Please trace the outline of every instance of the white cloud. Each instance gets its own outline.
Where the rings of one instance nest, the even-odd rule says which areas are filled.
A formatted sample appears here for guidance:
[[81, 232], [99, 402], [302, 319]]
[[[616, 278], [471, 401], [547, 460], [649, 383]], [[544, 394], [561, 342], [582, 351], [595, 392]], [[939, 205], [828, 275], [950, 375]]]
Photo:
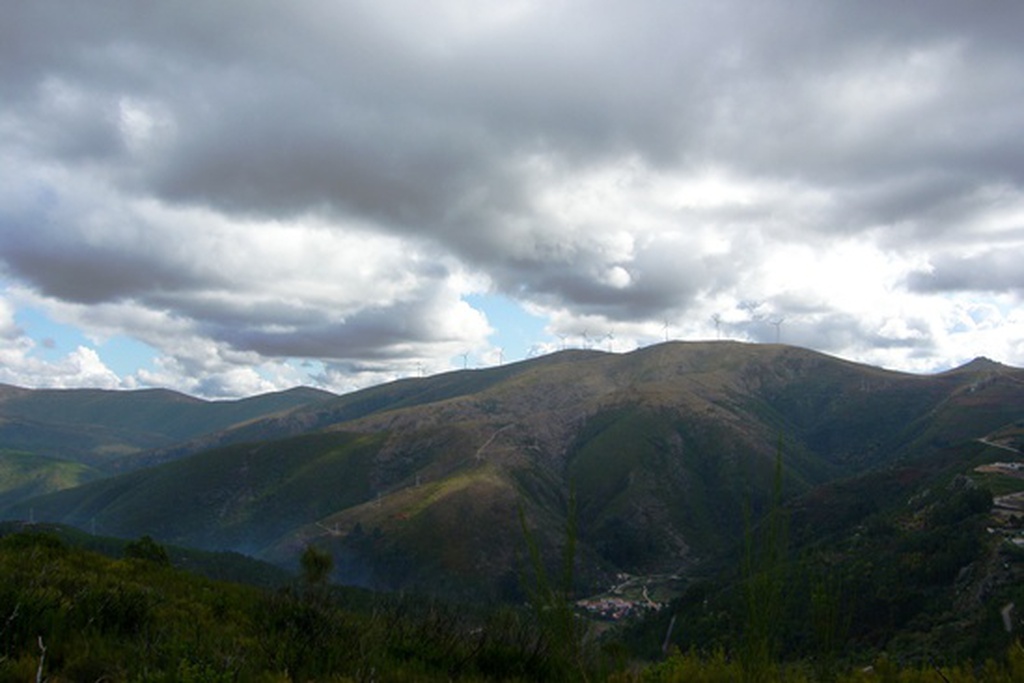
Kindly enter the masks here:
[[34, 354], [38, 346], [14, 320], [15, 306], [5, 297], [0, 297], [0, 383], [29, 387], [64, 388], [90, 387], [112, 389], [134, 387], [131, 378], [123, 379], [106, 366], [94, 349], [80, 345], [63, 357], [52, 360], [44, 360]]
[[[0, 37], [0, 268], [37, 306], [96, 340], [128, 335], [158, 350], [157, 366], [123, 380], [217, 393], [252, 390], [310, 378], [337, 387], [444, 367], [466, 349], [493, 361], [492, 324], [462, 297], [492, 290], [548, 317], [554, 335], [614, 328], [619, 349], [662, 339], [669, 319], [673, 337], [784, 340], [900, 368], [940, 367], [972, 353], [1022, 363], [1017, 311], [1024, 284], [1008, 255], [1024, 247], [1023, 51], [1014, 29], [1024, 17], [1019, 3], [995, 3], [982, 14], [950, 0], [919, 8], [826, 2], [711, 3], [513, 2], [490, 7], [453, 0], [425, 10], [420, 4], [178, 4], [146, 14], [111, 0], [85, 8], [64, 0], [41, 0], [11, 8]], [[68, 356], [66, 374], [112, 381], [94, 361]], [[0, 330], [25, 363], [39, 360], [0, 315]], [[995, 300], [998, 312], [971, 327], [957, 317]]]
[[14, 341], [23, 335], [23, 332], [16, 322], [15, 317], [15, 308], [6, 298], [0, 298], [0, 339], [7, 341]]

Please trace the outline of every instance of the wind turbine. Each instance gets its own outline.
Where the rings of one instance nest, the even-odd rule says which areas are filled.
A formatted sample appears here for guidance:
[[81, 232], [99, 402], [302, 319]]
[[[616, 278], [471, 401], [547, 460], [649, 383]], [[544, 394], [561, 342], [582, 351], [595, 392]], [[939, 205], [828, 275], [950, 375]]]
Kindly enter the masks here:
[[776, 330], [776, 344], [780, 343], [781, 330], [781, 326], [785, 319], [786, 318], [777, 318], [770, 321], [771, 325], [775, 326]]
[[560, 340], [561, 343], [560, 350], [566, 350], [566, 339], [569, 335], [562, 333], [556, 335]]
[[721, 339], [721, 329], [720, 331], [721, 323], [721, 318], [720, 314], [716, 313], [711, 316], [716, 328], [716, 338]]
[[666, 318], [663, 325], [664, 337], [666, 343], [669, 339], [669, 322], [667, 318]]
[[608, 352], [611, 353], [613, 352], [614, 336], [613, 332], [609, 331], [606, 335], [605, 339], [606, 338], [608, 342]]
[[498, 365], [503, 365], [504, 359], [504, 351], [503, 347], [498, 347]]
[[469, 352], [467, 351], [460, 354], [463, 358], [464, 364], [464, 369], [468, 369], [468, 360]]
[[590, 338], [588, 334], [588, 329], [584, 329], [582, 334], [583, 344], [583, 349], [590, 349]]

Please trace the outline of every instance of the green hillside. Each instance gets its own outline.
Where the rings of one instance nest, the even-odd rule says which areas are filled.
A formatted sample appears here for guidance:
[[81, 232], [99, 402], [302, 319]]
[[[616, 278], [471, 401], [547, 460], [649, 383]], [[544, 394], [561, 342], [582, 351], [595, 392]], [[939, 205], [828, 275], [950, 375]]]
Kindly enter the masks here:
[[928, 377], [890, 372], [791, 347], [728, 342], [676, 343], [621, 354], [573, 351], [504, 366], [401, 381], [323, 400], [242, 424], [182, 445], [161, 464], [24, 502], [7, 510], [7, 516], [34, 515], [126, 537], [149, 534], [161, 541], [252, 553], [290, 567], [308, 541], [322, 543], [335, 554], [338, 580], [391, 589], [415, 588], [449, 594], [504, 596], [516, 594], [516, 564], [523, 551], [517, 511], [522, 510], [549, 558], [557, 558], [570, 492], [575, 492], [579, 526], [579, 590], [600, 589], [618, 572], [689, 574], [736, 544], [748, 518], [765, 512], [772, 494], [772, 473], [781, 438], [784, 496], [800, 496], [828, 483], [899, 464], [934, 459], [952, 444], [973, 443], [1020, 420], [1024, 397], [1023, 371], [990, 363], [974, 363], [955, 372]]
[[[91, 472], [23, 453], [9, 457], [13, 498], [22, 497], [31, 472], [50, 472], [52, 492], [8, 505], [3, 516], [52, 520], [127, 539], [149, 535], [161, 543], [254, 555], [294, 572], [310, 544], [329, 556], [337, 582], [402, 593], [418, 592], [476, 603], [520, 604], [538, 595], [528, 579], [544, 573], [531, 564], [530, 542], [548, 576], [560, 575], [562, 548], [574, 540], [573, 598], [602, 593], [638, 601], [679, 599], [619, 644], [637, 656], [656, 658], [673, 614], [677, 621], [671, 640], [685, 653], [709, 647], [741, 658], [753, 585], [778, 632], [772, 651], [785, 660], [852, 667], [886, 649], [924, 667], [930, 655], [1001, 657], [1014, 638], [1002, 630], [1002, 607], [1019, 600], [1024, 561], [1015, 545], [1019, 518], [1010, 507], [995, 508], [992, 497], [1024, 490], [1014, 468], [996, 464], [1019, 461], [1024, 405], [1024, 371], [981, 360], [932, 377], [884, 371], [790, 346], [712, 342], [663, 344], [628, 353], [566, 352], [504, 366], [400, 381], [243, 420], [132, 457], [133, 471], [77, 484]], [[750, 574], [746, 558], [781, 518], [777, 555], [772, 572]], [[690, 653], [649, 670], [650, 681], [673, 667], [726, 666]], [[130, 425], [112, 420], [94, 426], [80, 411], [82, 439]], [[830, 622], [843, 637], [842, 648], [817, 640]]]
[[[205, 551], [183, 546], [162, 545], [169, 563], [173, 566], [213, 580], [226, 581], [271, 589], [279, 589], [295, 583], [295, 574], [275, 565], [239, 553], [228, 551]], [[139, 544], [142, 538], [128, 539], [95, 535], [72, 526], [48, 523], [33, 523], [18, 521], [0, 522], [0, 538], [21, 534], [50, 537], [58, 540], [66, 546], [96, 553], [115, 559], [124, 557], [129, 546]]]
[[258, 418], [328, 399], [333, 394], [308, 388], [300, 388], [232, 401], [207, 401], [164, 390], [115, 391], [86, 389], [51, 390], [32, 390], [0, 385], [0, 449], [15, 450], [60, 459], [76, 461], [103, 469], [119, 461], [122, 467], [126, 458], [148, 450], [170, 446]]
[[[760, 680], [871, 683], [888, 681], [970, 683], [1020, 680], [1024, 667], [1020, 642], [993, 632], [966, 632], [970, 639], [990, 639], [976, 654], [997, 650], [997, 654], [971, 661], [947, 650], [934, 651], [922, 661], [904, 658], [901, 650], [859, 649], [848, 657], [829, 648], [827, 639], [804, 643], [803, 655], [794, 655], [787, 640], [783, 648], [761, 660], [749, 656], [752, 633], [747, 629], [728, 645], [704, 640], [701, 647], [650, 655], [624, 632], [602, 633], [567, 610], [565, 600], [534, 598], [533, 607], [460, 605], [412, 596], [384, 596], [344, 590], [321, 581], [311, 561], [301, 581], [274, 590], [206, 578], [170, 565], [167, 550], [145, 538], [123, 544], [117, 557], [89, 551], [59, 536], [60, 529], [0, 529], [0, 680], [97, 681], [147, 680], [160, 681], [547, 681], [670, 682]], [[679, 620], [679, 632], [707, 626], [708, 605], [717, 616], [719, 605], [704, 598], [705, 619]], [[943, 524], [945, 505], [931, 509], [932, 523]], [[321, 551], [307, 548], [307, 557], [323, 559]], [[754, 623], [750, 617], [737, 616], [744, 627]], [[663, 627], [650, 640], [661, 643]], [[776, 631], [788, 633], [789, 622]]]
[[[817, 658], [835, 669], [884, 651], [895, 660], [927, 668], [935, 662], [978, 662], [988, 657], [998, 658], [1019, 640], [1020, 619], [1014, 614], [1007, 632], [1003, 612], [1024, 599], [1024, 553], [1019, 549], [1020, 526], [994, 508], [991, 487], [1003, 485], [991, 475], [975, 473], [974, 467], [1002, 459], [997, 449], [975, 442], [965, 442], [929, 458], [827, 484], [789, 501], [781, 510], [785, 532], [775, 540], [778, 562], [773, 568], [777, 599], [773, 630], [777, 656], [784, 659]], [[673, 643], [682, 650], [734, 650], [743, 639], [752, 573], [744, 570], [748, 557], [763, 558], [767, 542], [763, 526], [751, 528], [736, 549], [705, 569], [678, 600], [655, 618], [634, 628], [626, 640], [653, 657], [654, 647], [674, 617]]]
[[262, 547], [295, 527], [372, 497], [368, 462], [379, 446], [379, 437], [334, 433], [309, 435], [276, 442], [237, 445], [160, 466], [101, 480], [56, 494], [37, 498], [11, 508], [7, 515], [24, 517], [30, 505], [38, 519], [51, 519], [116, 536], [135, 537], [147, 534], [166, 542], [208, 549], [228, 549], [258, 554]]
[[80, 463], [65, 461], [14, 451], [0, 451], [0, 509], [21, 500], [52, 492], [71, 488], [101, 476], [98, 471]]

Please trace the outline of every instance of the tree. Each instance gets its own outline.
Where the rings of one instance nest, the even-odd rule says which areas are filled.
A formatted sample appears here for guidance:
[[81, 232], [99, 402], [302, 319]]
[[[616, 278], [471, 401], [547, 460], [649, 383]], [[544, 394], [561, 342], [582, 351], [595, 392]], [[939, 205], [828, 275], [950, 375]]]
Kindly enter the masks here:
[[308, 545], [300, 557], [303, 583], [310, 588], [323, 585], [328, 579], [333, 568], [333, 557], [327, 552], [319, 549], [312, 545]]
[[171, 562], [167, 552], [165, 548], [148, 535], [145, 535], [140, 538], [125, 545], [123, 553], [125, 558], [134, 558], [149, 561], [161, 565], [170, 566]]

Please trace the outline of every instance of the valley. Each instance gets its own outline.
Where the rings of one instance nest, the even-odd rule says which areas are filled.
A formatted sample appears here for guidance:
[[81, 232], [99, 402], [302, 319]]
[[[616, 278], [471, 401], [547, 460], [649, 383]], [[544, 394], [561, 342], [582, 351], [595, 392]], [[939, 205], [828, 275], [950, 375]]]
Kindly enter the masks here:
[[[540, 575], [560, 576], [566, 544], [573, 548], [570, 593], [580, 612], [626, 628], [658, 651], [672, 615], [681, 621], [672, 634], [679, 647], [734, 639], [740, 569], [773, 510], [786, 513], [787, 546], [793, 585], [807, 584], [825, 566], [859, 599], [851, 608], [863, 627], [849, 638], [855, 648], [900, 647], [911, 653], [934, 645], [957, 607], [980, 623], [989, 618], [981, 599], [965, 602], [964, 595], [1012, 597], [1015, 588], [991, 567], [1015, 567], [1012, 496], [1022, 490], [1016, 456], [1023, 443], [1024, 371], [981, 359], [943, 374], [920, 376], [861, 365], [795, 347], [721, 342], [668, 342], [625, 354], [573, 349], [514, 364], [403, 380], [340, 396], [300, 389], [236, 402], [205, 402], [165, 392], [0, 391], [0, 467], [9, 462], [0, 504], [3, 518], [71, 525], [100, 535], [130, 539], [149, 535], [158, 543], [245, 554], [294, 572], [305, 548], [314, 547], [332, 558], [332, 581], [348, 586], [488, 604], [523, 604]], [[870, 608], [890, 615], [883, 624], [866, 613]], [[874, 562], [890, 556], [897, 574]], [[805, 604], [787, 618], [800, 625]], [[798, 656], [804, 634], [790, 643]]]

